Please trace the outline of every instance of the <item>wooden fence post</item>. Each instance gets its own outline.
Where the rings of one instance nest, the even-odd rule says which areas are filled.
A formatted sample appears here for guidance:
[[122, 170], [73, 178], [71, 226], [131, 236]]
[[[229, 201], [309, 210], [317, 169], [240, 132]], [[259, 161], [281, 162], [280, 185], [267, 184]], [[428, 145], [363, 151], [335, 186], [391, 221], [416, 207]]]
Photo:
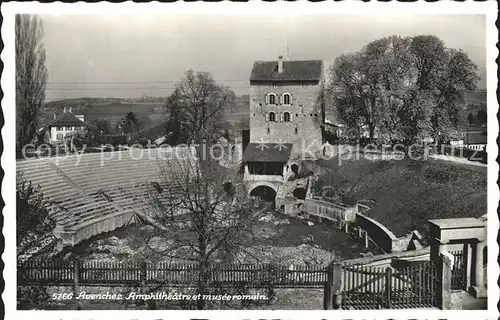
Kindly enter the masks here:
[[147, 264], [145, 261], [141, 263], [141, 271], [140, 275], [141, 281], [141, 286], [145, 286], [147, 278]]
[[80, 270], [80, 261], [78, 258], [74, 260], [73, 267], [73, 273], [74, 271], [73, 278], [73, 293], [75, 297], [78, 295], [79, 291]]
[[387, 305], [381, 307], [383, 308], [385, 307], [390, 309], [392, 301], [391, 302], [392, 296], [392, 268], [390, 267], [389, 266], [386, 270], [386, 292], [385, 290], [386, 297], [386, 301]]
[[333, 262], [331, 262], [328, 267], [327, 270], [327, 281], [324, 285], [324, 299], [323, 303], [324, 307], [324, 310], [328, 310], [332, 309], [333, 295], [332, 289], [333, 285]]
[[452, 271], [451, 266], [452, 262], [450, 258], [446, 255], [440, 254], [439, 258], [437, 261], [437, 277], [436, 281], [437, 283], [436, 288], [437, 302], [437, 306], [442, 310], [451, 310], [451, 283]]
[[339, 260], [330, 262], [327, 271], [327, 281], [324, 286], [324, 300], [323, 302], [325, 310], [338, 309], [341, 307], [341, 298], [340, 293], [342, 282], [341, 271], [341, 264]]

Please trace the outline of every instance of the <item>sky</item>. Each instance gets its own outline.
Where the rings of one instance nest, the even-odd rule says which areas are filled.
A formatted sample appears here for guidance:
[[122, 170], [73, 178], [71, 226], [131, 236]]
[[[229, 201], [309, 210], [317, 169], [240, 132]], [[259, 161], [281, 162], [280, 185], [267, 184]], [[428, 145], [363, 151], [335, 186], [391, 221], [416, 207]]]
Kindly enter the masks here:
[[49, 77], [46, 95], [47, 101], [83, 97], [109, 97], [168, 96], [186, 70], [209, 71], [218, 82], [229, 86], [239, 95], [248, 94], [249, 76], [254, 60], [276, 60], [280, 54], [292, 60], [322, 59], [327, 67], [341, 54], [357, 51], [371, 41], [390, 35], [411, 36], [422, 34], [433, 34], [444, 40], [446, 47], [463, 49], [479, 67], [478, 73], [483, 79], [478, 83], [479, 88], [486, 88], [486, 21], [483, 15], [374, 16], [360, 15], [289, 15], [285, 16], [257, 15], [176, 15], [42, 15], [45, 32], [44, 43]]

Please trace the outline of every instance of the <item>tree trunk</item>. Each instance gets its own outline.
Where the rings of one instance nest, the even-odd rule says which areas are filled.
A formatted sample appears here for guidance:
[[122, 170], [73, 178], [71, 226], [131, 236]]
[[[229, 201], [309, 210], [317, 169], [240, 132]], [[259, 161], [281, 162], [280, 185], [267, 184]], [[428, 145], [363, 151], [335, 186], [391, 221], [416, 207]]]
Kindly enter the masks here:
[[369, 133], [369, 137], [370, 143], [373, 141], [374, 137], [374, 132], [375, 128], [373, 124], [373, 123], [369, 122], [371, 123], [368, 123]]
[[[209, 280], [210, 264], [206, 256], [207, 244], [206, 240], [206, 236], [203, 231], [201, 231], [198, 238], [198, 242], [200, 253], [199, 275], [198, 278], [198, 293], [202, 297], [207, 294], [208, 294], [207, 289]], [[202, 311], [205, 307], [205, 302], [203, 298], [197, 300], [197, 309]]]

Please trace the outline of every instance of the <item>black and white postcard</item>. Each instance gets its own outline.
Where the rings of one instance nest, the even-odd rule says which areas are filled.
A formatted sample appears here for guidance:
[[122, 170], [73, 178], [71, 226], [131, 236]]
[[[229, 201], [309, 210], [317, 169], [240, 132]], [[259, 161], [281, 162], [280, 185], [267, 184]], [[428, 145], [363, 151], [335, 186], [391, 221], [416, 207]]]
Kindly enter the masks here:
[[341, 2], [253, 2], [245, 3], [73, 3], [9, 3], [2, 6], [3, 73], [1, 78], [3, 119], [2, 188], [5, 247], [3, 276], [6, 319], [498, 319], [498, 172], [496, 75], [497, 9], [494, 2], [383, 3]]

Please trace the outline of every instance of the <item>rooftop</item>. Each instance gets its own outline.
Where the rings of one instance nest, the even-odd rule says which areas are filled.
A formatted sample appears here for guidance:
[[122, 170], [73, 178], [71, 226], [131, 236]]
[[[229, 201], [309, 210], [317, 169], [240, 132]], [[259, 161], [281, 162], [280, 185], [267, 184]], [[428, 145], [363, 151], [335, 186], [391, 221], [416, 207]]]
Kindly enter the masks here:
[[150, 140], [155, 140], [159, 138], [168, 134], [166, 125], [166, 121], [154, 127], [149, 128], [139, 131], [139, 136], [148, 138]]
[[486, 226], [485, 222], [480, 220], [476, 218], [452, 218], [448, 219], [436, 219], [428, 220], [430, 223], [435, 225], [443, 229], [467, 228], [482, 227]]
[[318, 81], [321, 79], [323, 72], [323, 60], [305, 60], [283, 61], [283, 70], [280, 74], [278, 71], [278, 60], [273, 61], [255, 61], [250, 76], [250, 81]]
[[52, 122], [48, 125], [49, 127], [58, 126], [85, 126], [85, 122], [84, 122], [79, 119], [74, 115], [71, 113], [66, 112], [62, 114]]
[[291, 143], [249, 143], [244, 153], [243, 158], [243, 162], [287, 162], [289, 159], [293, 144]]

